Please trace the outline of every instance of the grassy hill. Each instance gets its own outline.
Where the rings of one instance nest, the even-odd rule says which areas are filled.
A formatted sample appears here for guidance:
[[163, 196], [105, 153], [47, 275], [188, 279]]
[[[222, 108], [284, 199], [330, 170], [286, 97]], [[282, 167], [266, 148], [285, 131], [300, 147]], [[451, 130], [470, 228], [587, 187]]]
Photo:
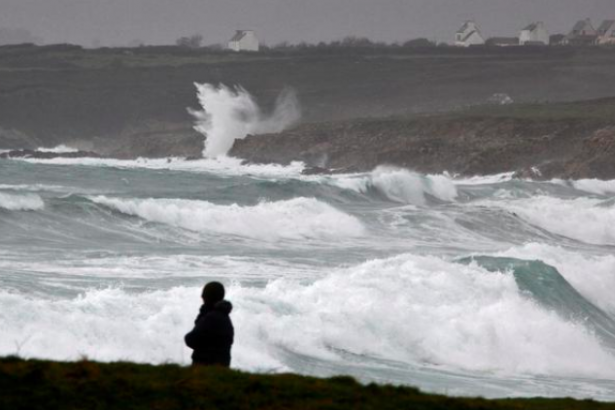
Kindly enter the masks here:
[[564, 410], [587, 409], [598, 410], [615, 409], [615, 404], [567, 399], [520, 399], [488, 400], [476, 398], [453, 398], [422, 393], [415, 388], [359, 384], [348, 376], [323, 379], [286, 374], [282, 375], [259, 375], [214, 368], [188, 368], [171, 365], [156, 366], [121, 363], [104, 364], [86, 361], [67, 363], [31, 360], [26, 361], [15, 358], [0, 359], [0, 408], [13, 410], [132, 409], [163, 410], [186, 409], [332, 409], [422, 409], [426, 410], [437, 409], [537, 409]]

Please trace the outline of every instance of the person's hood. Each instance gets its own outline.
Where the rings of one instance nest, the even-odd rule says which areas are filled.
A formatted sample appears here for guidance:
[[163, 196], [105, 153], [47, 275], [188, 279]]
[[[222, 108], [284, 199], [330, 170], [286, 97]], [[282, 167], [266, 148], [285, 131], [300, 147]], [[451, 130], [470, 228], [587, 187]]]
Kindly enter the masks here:
[[233, 308], [232, 303], [226, 300], [223, 300], [219, 302], [214, 306], [214, 310], [221, 312], [225, 314], [230, 314]]

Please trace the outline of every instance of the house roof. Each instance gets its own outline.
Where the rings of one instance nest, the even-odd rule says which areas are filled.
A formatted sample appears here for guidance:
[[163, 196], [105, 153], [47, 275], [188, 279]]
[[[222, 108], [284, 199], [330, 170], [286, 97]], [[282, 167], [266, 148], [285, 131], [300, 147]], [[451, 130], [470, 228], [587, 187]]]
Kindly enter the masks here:
[[[459, 34], [466, 32], [470, 27], [470, 25], [474, 25], [476, 28], [476, 26], [475, 22], [471, 21], [466, 21], [464, 24], [457, 32]], [[472, 32], [477, 31], [473, 29]]]
[[251, 30], [237, 30], [235, 34], [231, 39], [230, 41], [233, 42], [239, 41]]
[[609, 30], [614, 29], [615, 29], [615, 20], [604, 20], [600, 26], [597, 31], [601, 34], [606, 34]]
[[480, 34], [477, 30], [473, 30], [469, 32], [462, 40], [463, 41], [467, 41], [470, 37], [476, 33], [480, 36]]
[[524, 28], [523, 31], [532, 31], [536, 29], [538, 25], [537, 23], [532, 23]]
[[581, 20], [577, 22], [573, 28], [573, 32], [577, 31], [590, 30], [595, 31], [594, 27], [592, 25], [590, 19], [585, 19], [587, 20]]

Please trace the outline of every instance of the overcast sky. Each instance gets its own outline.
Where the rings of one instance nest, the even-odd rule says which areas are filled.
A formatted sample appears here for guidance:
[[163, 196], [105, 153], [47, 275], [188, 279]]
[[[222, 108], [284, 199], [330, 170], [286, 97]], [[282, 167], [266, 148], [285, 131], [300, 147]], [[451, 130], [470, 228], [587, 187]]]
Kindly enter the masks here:
[[596, 26], [602, 18], [615, 19], [615, 0], [0, 0], [0, 28], [25, 28], [48, 43], [68, 42], [90, 46], [98, 42], [102, 45], [124, 45], [136, 40], [149, 44], [171, 44], [180, 36], [198, 33], [204, 35], [206, 44], [221, 43], [229, 39], [235, 29], [254, 29], [261, 40], [269, 44], [274, 44], [285, 40], [289, 42], [330, 40], [352, 35], [390, 42], [422, 37], [440, 41], [449, 41], [464, 20], [475, 19], [486, 36], [512, 36], [525, 25], [533, 21], [543, 20], [551, 34], [569, 31], [576, 20], [590, 17]]

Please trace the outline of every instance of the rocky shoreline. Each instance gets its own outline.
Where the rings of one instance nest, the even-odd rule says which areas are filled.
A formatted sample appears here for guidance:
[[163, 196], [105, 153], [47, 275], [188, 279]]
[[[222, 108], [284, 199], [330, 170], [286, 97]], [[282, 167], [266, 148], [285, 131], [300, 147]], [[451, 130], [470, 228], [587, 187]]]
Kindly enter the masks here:
[[[306, 165], [305, 173], [366, 172], [382, 165], [401, 167], [424, 173], [449, 173], [467, 176], [513, 172], [519, 177], [535, 179], [615, 179], [615, 98], [572, 103], [492, 106], [479, 106], [469, 109], [441, 114], [356, 119], [328, 122], [306, 123], [276, 134], [252, 135], [235, 142], [229, 154], [250, 163], [269, 163], [286, 165], [294, 161], [303, 161]], [[0, 154], [0, 159], [15, 158], [33, 158], [37, 159], [99, 157], [122, 159], [179, 157], [189, 159], [202, 159], [205, 138], [193, 129], [191, 124], [156, 122], [152, 121], [124, 131], [111, 138], [95, 138], [89, 141], [66, 142], [75, 152], [56, 152], [19, 149]]]
[[[236, 142], [230, 154], [254, 163], [268, 163], [287, 164], [293, 161], [304, 161], [315, 173], [330, 170], [337, 172], [369, 171], [380, 165], [393, 165], [424, 173], [438, 173], [447, 172], [467, 176], [515, 172], [517, 176], [538, 179], [562, 178], [567, 179], [593, 178], [604, 179], [615, 179], [615, 115], [574, 117], [550, 115], [546, 117], [512, 115], [504, 108], [500, 108], [501, 115], [442, 115], [414, 118], [366, 119], [323, 124], [306, 124], [279, 134], [251, 136]], [[575, 108], [596, 112], [599, 107], [615, 105], [612, 99], [581, 104]]]
[[[236, 140], [230, 154], [251, 163], [269, 163], [287, 165], [294, 161], [303, 161], [306, 165], [305, 173], [341, 173], [370, 171], [381, 165], [401, 167], [424, 173], [439, 173], [446, 172], [467, 176], [515, 172], [518, 177], [537, 179], [579, 179], [584, 178], [615, 179], [615, 122], [596, 119], [539, 119], [449, 116], [433, 116], [420, 118], [365, 119], [328, 123], [304, 124], [280, 133], [249, 136], [242, 140]], [[180, 157], [190, 159], [201, 159], [205, 138], [192, 130], [141, 131], [119, 137], [111, 145], [107, 139], [105, 144], [92, 143], [73, 152], [53, 152], [28, 149], [8, 151], [0, 154], [0, 159], [21, 158], [51, 159], [56, 158], [105, 158], [126, 159]]]
[[[345, 53], [260, 53], [256, 55], [179, 49], [175, 47], [86, 50], [76, 46], [58, 45], [45, 47], [25, 46], [0, 47], [0, 150], [33, 150], [65, 144], [83, 153], [77, 155], [123, 159], [179, 157], [200, 158], [204, 147], [204, 137], [192, 128], [194, 120], [186, 108], [199, 108], [194, 82], [242, 86], [252, 94], [265, 115], [270, 112], [280, 91], [289, 86], [295, 89], [302, 107], [302, 124], [279, 134], [251, 136], [236, 143], [230, 154], [254, 162], [287, 163], [294, 160], [306, 161], [310, 172], [366, 171], [384, 163], [424, 172], [452, 172], [467, 175], [514, 171], [530, 177], [594, 178], [615, 179], [615, 166], [612, 162], [615, 115], [615, 99], [594, 100], [615, 95], [614, 51], [608, 48], [491, 49], [463, 50], [452, 49], [404, 50], [383, 54], [377, 50], [349, 50]], [[2, 156], [52, 158], [53, 153], [13, 152]], [[500, 108], [497, 103], [515, 101]], [[586, 103], [562, 103], [582, 100]]]

